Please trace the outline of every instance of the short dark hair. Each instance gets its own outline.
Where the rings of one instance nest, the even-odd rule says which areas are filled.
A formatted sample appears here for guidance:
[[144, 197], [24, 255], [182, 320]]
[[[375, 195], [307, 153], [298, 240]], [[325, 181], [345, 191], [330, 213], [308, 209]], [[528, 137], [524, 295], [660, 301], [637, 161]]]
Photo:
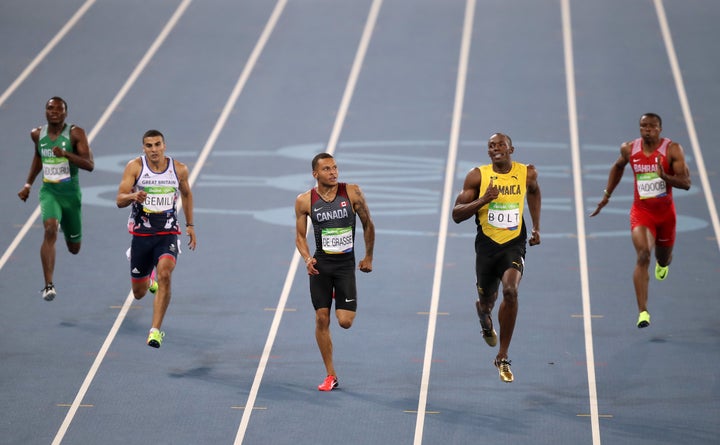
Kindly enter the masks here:
[[163, 142], [165, 141], [164, 135], [158, 130], [152, 129], [150, 129], [145, 132], [142, 138], [143, 142], [145, 138], [152, 137], [158, 137], [158, 136], [162, 138]]
[[504, 133], [499, 132], [495, 132], [489, 137], [491, 138], [497, 135], [505, 137], [507, 141], [509, 146], [512, 147], [512, 140], [510, 136]]
[[59, 101], [63, 103], [66, 113], [68, 110], [68, 106], [66, 101], [62, 98], [58, 96], [53, 96], [55, 97], [51, 97], [46, 103], [46, 105], [51, 101]]
[[322, 159], [333, 159], [332, 155], [328, 153], [320, 153], [315, 156], [312, 160], [311, 167], [312, 165], [312, 171], [315, 171], [317, 167], [318, 162]]
[[658, 114], [654, 113], [645, 113], [639, 118], [642, 119], [643, 117], [647, 117], [656, 118], [658, 121], [661, 128], [662, 126], [662, 119]]

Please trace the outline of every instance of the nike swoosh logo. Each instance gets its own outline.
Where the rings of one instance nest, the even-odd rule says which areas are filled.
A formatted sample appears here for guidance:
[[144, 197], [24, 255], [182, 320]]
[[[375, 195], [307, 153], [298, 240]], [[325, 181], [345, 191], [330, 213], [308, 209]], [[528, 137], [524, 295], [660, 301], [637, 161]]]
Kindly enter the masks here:
[[70, 238], [76, 238], [80, 237], [80, 234], [72, 234], [71, 233]]
[[321, 210], [325, 207], [320, 207], [318, 208], [313, 208], [313, 212], [314, 211], [316, 212]]
[[346, 304], [347, 303], [355, 301], [355, 299], [345, 299]]

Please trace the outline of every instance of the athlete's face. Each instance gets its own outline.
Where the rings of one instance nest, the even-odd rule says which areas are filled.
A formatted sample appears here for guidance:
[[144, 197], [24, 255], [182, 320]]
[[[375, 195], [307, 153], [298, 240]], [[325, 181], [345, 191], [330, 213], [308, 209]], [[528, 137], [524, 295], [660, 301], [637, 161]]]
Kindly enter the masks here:
[[640, 133], [642, 138], [646, 143], [650, 143], [654, 142], [658, 140], [662, 129], [660, 125], [660, 121], [656, 117], [652, 116], [642, 116], [640, 120]]
[[63, 123], [67, 115], [67, 111], [65, 105], [61, 100], [52, 99], [47, 102], [46, 107], [46, 117], [48, 124], [59, 124]]
[[161, 161], [164, 157], [166, 147], [163, 138], [160, 136], [151, 136], [143, 139], [143, 150], [147, 158], [152, 162], [157, 163]]
[[317, 164], [315, 171], [313, 171], [313, 175], [319, 184], [326, 186], [332, 186], [337, 183], [338, 175], [338, 169], [334, 159], [330, 158], [320, 159]]
[[515, 150], [510, 144], [506, 136], [501, 134], [495, 134], [488, 140], [488, 155], [493, 163], [498, 163], [505, 162], [510, 160], [510, 154]]

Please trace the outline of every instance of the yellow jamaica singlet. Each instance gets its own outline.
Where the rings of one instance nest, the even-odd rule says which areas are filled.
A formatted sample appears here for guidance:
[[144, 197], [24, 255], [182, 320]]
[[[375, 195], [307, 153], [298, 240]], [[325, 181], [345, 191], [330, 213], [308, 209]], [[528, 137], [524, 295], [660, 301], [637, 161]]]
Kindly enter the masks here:
[[527, 166], [513, 161], [511, 169], [508, 173], [501, 174], [494, 171], [491, 164], [478, 167], [482, 178], [479, 190], [479, 197], [484, 195], [491, 181], [500, 190], [497, 198], [488, 204], [480, 208], [476, 216], [476, 222], [484, 235], [499, 244], [504, 244], [522, 235], [523, 219], [523, 213], [527, 182]]

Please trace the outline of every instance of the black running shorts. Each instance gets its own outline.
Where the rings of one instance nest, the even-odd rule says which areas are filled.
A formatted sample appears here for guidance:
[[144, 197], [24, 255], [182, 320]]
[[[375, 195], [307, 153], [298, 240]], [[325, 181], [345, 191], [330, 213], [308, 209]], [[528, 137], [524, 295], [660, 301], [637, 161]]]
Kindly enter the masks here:
[[493, 255], [486, 255], [481, 252], [476, 253], [476, 269], [477, 285], [479, 289], [482, 289], [485, 295], [492, 295], [497, 291], [503, 275], [509, 269], [516, 269], [522, 274], [524, 270], [525, 245], [516, 243], [499, 250]]
[[352, 311], [356, 311], [357, 305], [357, 294], [355, 274], [355, 259], [339, 261], [320, 259], [315, 263], [315, 268], [319, 271], [319, 275], [310, 275], [309, 279], [310, 283], [310, 292], [313, 306], [316, 310], [322, 308], [331, 308], [333, 297], [335, 300], [335, 308]]

